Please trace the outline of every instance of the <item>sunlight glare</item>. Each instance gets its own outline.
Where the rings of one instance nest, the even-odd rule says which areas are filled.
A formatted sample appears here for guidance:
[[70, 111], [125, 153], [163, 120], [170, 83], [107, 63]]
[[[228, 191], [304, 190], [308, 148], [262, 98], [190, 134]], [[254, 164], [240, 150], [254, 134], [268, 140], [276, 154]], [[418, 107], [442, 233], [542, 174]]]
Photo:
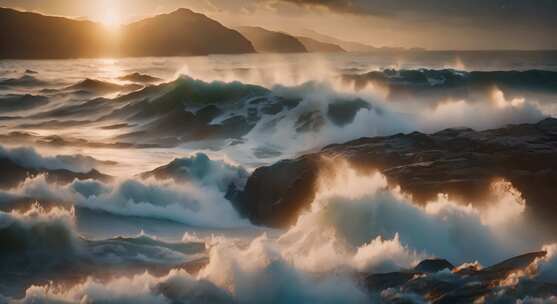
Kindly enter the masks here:
[[115, 30], [119, 28], [122, 22], [119, 6], [117, 1], [102, 1], [98, 4], [100, 5], [99, 10], [99, 21], [107, 28], [111, 30]]
[[106, 27], [110, 29], [117, 29], [120, 25], [120, 17], [118, 13], [114, 10], [108, 10], [102, 18], [101, 23]]

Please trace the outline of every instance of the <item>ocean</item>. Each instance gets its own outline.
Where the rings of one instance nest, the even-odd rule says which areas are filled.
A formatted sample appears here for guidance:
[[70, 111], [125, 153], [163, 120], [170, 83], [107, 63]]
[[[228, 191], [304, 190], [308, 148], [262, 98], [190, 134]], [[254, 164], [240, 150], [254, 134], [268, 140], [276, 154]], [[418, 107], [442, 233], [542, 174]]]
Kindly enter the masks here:
[[[297, 221], [286, 227], [266, 227], [252, 224], [234, 204], [234, 192], [245, 187], [256, 168], [297, 160], [329, 146], [367, 137], [383, 137], [401, 134], [432, 134], [449, 128], [481, 131], [521, 124], [532, 124], [557, 115], [557, 52], [488, 51], [438, 52], [219, 55], [202, 57], [77, 59], [73, 60], [0, 60], [0, 152], [3, 174], [0, 183], [0, 283], [0, 301], [44, 296], [69, 303], [91, 293], [119, 302], [169, 303], [169, 298], [211, 303], [282, 303], [287, 301], [310, 303], [359, 303], [387, 296], [365, 292], [356, 279], [358, 273], [409, 269], [425, 258], [442, 257], [457, 265], [472, 263], [488, 265], [551, 243], [552, 238], [524, 231], [519, 240], [509, 241], [517, 233], [513, 223], [526, 223], [524, 200], [511, 184], [495, 183], [493, 205], [502, 214], [492, 221], [492, 210], [455, 202], [442, 195], [430, 204], [419, 204], [403, 190], [390, 187], [385, 176], [378, 172], [363, 174], [341, 159], [334, 159], [334, 175], [317, 186], [311, 206], [301, 211]], [[425, 160], [415, 162], [415, 167], [428, 166]]]

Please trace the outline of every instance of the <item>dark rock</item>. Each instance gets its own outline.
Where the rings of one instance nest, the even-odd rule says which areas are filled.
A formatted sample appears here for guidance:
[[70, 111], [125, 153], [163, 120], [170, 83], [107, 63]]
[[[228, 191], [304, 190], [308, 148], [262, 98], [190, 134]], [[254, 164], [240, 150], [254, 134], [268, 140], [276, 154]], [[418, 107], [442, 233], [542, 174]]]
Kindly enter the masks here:
[[105, 182], [112, 180], [111, 176], [103, 174], [94, 169], [84, 173], [61, 169], [50, 170], [38, 168], [26, 168], [6, 158], [0, 158], [0, 178], [0, 188], [9, 189], [17, 186], [27, 178], [36, 176], [42, 174], [46, 174], [47, 181], [52, 183], [65, 184], [71, 183], [75, 179], [81, 180], [94, 179]]
[[366, 286], [369, 290], [378, 291], [403, 285], [412, 279], [416, 274], [412, 272], [390, 272], [392, 273], [372, 274], [365, 278], [365, 282]]
[[328, 118], [337, 126], [343, 126], [352, 123], [357, 113], [362, 109], [371, 109], [371, 105], [367, 102], [361, 99], [355, 99], [357, 100], [341, 101], [337, 101], [328, 105], [328, 109], [327, 114]]
[[480, 270], [473, 275], [474, 278], [484, 281], [499, 281], [503, 280], [508, 277], [508, 275], [519, 270], [527, 268], [530, 265], [537, 259], [545, 257], [547, 253], [544, 250], [539, 252], [534, 252], [521, 255], [504, 261], [484, 269]]
[[[527, 206], [526, 212], [537, 219], [549, 229], [557, 231], [553, 218], [557, 212], [557, 187], [557, 146], [556, 119], [548, 118], [536, 124], [512, 125], [497, 129], [478, 132], [468, 129], [451, 129], [429, 135], [416, 132], [385, 137], [363, 138], [343, 144], [330, 145], [317, 154], [306, 155], [295, 160], [283, 161], [271, 166], [258, 168], [247, 182], [255, 187], [246, 187], [243, 197], [250, 198], [250, 202], [244, 202], [245, 213], [253, 222], [266, 225], [287, 225], [297, 219], [299, 211], [309, 206], [313, 198], [316, 179], [323, 164], [320, 157], [347, 159], [356, 169], [368, 172], [378, 170], [385, 174], [391, 186], [400, 185], [403, 191], [412, 194], [415, 202], [424, 203], [435, 199], [438, 193], [447, 193], [452, 200], [463, 203], [488, 204], [490, 200], [490, 186], [492, 181], [503, 178], [511, 182], [522, 194]], [[299, 118], [299, 131], [307, 130], [315, 125], [313, 114], [308, 113]], [[291, 193], [296, 193], [297, 200], [291, 200]]]
[[452, 271], [455, 267], [451, 263], [444, 259], [427, 259], [417, 264], [419, 265], [415, 266], [414, 270], [418, 272], [429, 273], [433, 273], [441, 271], [446, 269]]
[[131, 74], [129, 74], [118, 78], [121, 80], [133, 82], [142, 83], [152, 83], [162, 81], [162, 79], [145, 74], [141, 74], [141, 73], [136, 72]]
[[234, 195], [235, 198], [233, 202], [239, 212], [250, 219], [253, 223], [267, 225], [277, 227], [281, 226], [283, 227], [294, 222], [294, 216], [309, 205], [298, 203], [312, 201], [315, 194], [315, 187], [314, 182], [317, 177], [318, 162], [311, 157], [305, 157], [295, 160], [285, 160], [268, 167], [261, 167], [255, 170], [248, 180], [244, 191]]
[[[510, 273], [526, 269], [537, 259], [545, 256], [546, 252], [535, 252], [512, 258], [482, 270], [471, 270], [467, 272], [455, 272], [444, 274], [436, 273], [440, 270], [454, 267], [445, 260], [440, 259], [423, 261], [412, 271], [402, 270], [397, 272], [362, 274], [362, 284], [371, 292], [380, 293], [387, 289], [396, 290], [403, 294], [412, 294], [421, 298], [430, 303], [472, 303], [482, 298], [488, 303], [497, 302], [508, 303], [527, 296], [545, 298], [557, 295], [557, 284], [536, 281], [535, 279], [522, 279], [515, 285], [507, 288], [499, 285], [500, 281], [506, 279]], [[386, 303], [397, 303], [402, 299], [396, 292], [392, 297], [382, 298]]]

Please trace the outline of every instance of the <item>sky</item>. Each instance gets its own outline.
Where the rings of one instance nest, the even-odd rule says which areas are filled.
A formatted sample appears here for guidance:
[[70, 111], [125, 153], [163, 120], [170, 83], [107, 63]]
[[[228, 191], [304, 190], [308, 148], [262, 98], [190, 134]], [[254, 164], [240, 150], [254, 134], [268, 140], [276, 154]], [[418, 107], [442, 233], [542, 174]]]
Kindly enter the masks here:
[[294, 32], [308, 29], [345, 40], [365, 43], [375, 46], [421, 47], [429, 49], [477, 49], [557, 49], [557, 0], [0, 0], [0, 6], [35, 11], [47, 14], [98, 21], [108, 24], [125, 23], [184, 7], [207, 15], [228, 26], [255, 25], [275, 30]]

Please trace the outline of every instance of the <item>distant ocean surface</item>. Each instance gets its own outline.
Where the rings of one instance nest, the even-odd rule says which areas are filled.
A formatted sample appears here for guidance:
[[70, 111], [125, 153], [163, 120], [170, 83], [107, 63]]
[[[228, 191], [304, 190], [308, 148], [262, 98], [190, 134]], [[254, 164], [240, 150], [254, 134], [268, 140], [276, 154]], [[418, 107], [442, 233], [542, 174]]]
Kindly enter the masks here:
[[[117, 59], [83, 59], [61, 60], [0, 60], [0, 77], [11, 77], [19, 74], [22, 68], [41, 71], [43, 77], [59, 82], [70, 83], [74, 80], [82, 79], [85, 74], [90, 78], [113, 79], [122, 73], [137, 72], [150, 74], [167, 79], [182, 73], [193, 73], [189, 76], [206, 76], [212, 72], [214, 77], [223, 76], [229, 71], [238, 75], [245, 74], [252, 70], [267, 76], [264, 80], [273, 81], [272, 73], [278, 69], [304, 75], [320, 75], [325, 68], [343, 72], [363, 72], [382, 69], [452, 69], [470, 71], [546, 70], [551, 71], [557, 70], [557, 51], [429, 51], [426, 52], [372, 53], [276, 54], [218, 55], [194, 57], [121, 58]], [[280, 79], [275, 79], [278, 84]]]
[[[245, 165], [254, 166], [267, 163], [330, 143], [349, 140], [359, 136], [389, 134], [399, 131], [407, 132], [415, 129], [430, 131], [453, 125], [446, 122], [428, 124], [416, 117], [425, 105], [449, 99], [484, 98], [471, 94], [462, 95], [464, 87], [469, 92], [496, 87], [514, 96], [518, 90], [536, 96], [534, 101], [545, 115], [555, 114], [555, 106], [547, 94], [552, 95], [556, 76], [543, 77], [530, 73], [518, 75], [509, 72], [534, 70], [552, 73], [557, 70], [557, 51], [481, 51], [459, 52], [432, 52], [368, 53], [219, 55], [196, 57], [76, 59], [72, 60], [0, 60], [0, 97], [35, 96], [34, 102], [40, 103], [40, 96], [49, 102], [38, 109], [31, 106], [3, 110], [4, 131], [31, 131], [44, 136], [70, 134], [86, 140], [106, 140], [106, 136], [123, 133], [126, 128], [92, 132], [87, 128], [57, 129], [37, 125], [41, 121], [70, 121], [74, 127], [82, 120], [90, 121], [89, 110], [98, 114], [104, 111], [113, 111], [117, 103], [95, 107], [76, 107], [80, 103], [97, 98], [117, 98], [142, 87], [173, 81], [182, 76], [205, 82], [219, 81], [258, 85], [282, 95], [314, 94], [309, 91], [327, 95], [343, 94], [352, 99], [355, 94], [382, 104], [384, 100], [396, 101], [384, 105], [405, 122], [372, 127], [354, 126], [354, 130], [344, 128], [343, 132], [331, 130], [335, 135], [313, 136], [305, 139], [304, 149], [293, 142], [277, 151], [276, 142], [291, 142], [286, 138], [298, 137], [297, 133], [279, 134], [267, 144], [258, 143], [239, 149], [239, 145], [228, 146], [230, 150], [227, 156]], [[199, 149], [220, 150], [220, 144], [199, 144], [189, 141], [177, 146], [194, 151]], [[40, 114], [36, 112], [56, 109], [71, 100], [75, 108], [61, 116], [52, 111]], [[448, 78], [475, 71], [504, 72], [453, 79]], [[175, 149], [164, 149], [158, 153], [149, 152], [149, 160], [159, 154], [168, 159], [167, 153], [175, 153]], [[124, 78], [135, 73], [153, 78], [147, 79]], [[478, 123], [476, 127], [494, 127], [500, 123]], [[28, 118], [8, 119], [26, 113], [35, 113]], [[324, 96], [315, 101], [325, 105], [329, 103]], [[245, 152], [244, 148], [252, 151], [263, 158]], [[538, 79], [548, 82], [536, 86]], [[467, 122], [458, 118], [454, 124]], [[144, 166], [153, 166], [152, 162], [144, 162]], [[513, 122], [516, 118], [507, 117], [508, 122]], [[398, 75], [394, 75], [400, 71], [411, 71]], [[140, 141], [141, 137], [128, 140]], [[410, 100], [401, 106], [402, 100]], [[138, 172], [146, 168], [140, 165]], [[259, 128], [253, 128], [252, 135]], [[494, 85], [501, 82], [500, 88]], [[462, 86], [456, 91], [455, 86]], [[98, 149], [94, 154], [104, 150]]]

